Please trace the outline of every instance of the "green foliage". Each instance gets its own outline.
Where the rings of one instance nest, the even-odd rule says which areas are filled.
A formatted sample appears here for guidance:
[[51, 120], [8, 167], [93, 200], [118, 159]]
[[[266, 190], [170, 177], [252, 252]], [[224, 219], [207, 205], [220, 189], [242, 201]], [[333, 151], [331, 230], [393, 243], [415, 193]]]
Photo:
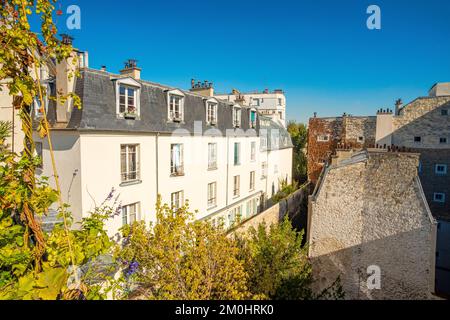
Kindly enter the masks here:
[[288, 218], [278, 225], [273, 225], [268, 228], [265, 224], [261, 224], [257, 229], [251, 229], [248, 239], [240, 240], [242, 251], [244, 255], [246, 263], [246, 269], [249, 273], [249, 287], [254, 295], [262, 297], [266, 299], [307, 299], [312, 297], [310, 286], [312, 282], [311, 267], [307, 258], [307, 248], [302, 246], [302, 242], [303, 232], [299, 233], [294, 230]]
[[273, 196], [272, 200], [273, 200], [275, 204], [286, 198], [290, 195], [292, 194], [299, 189], [298, 183], [299, 182], [295, 181], [291, 184], [288, 184], [286, 180], [282, 180], [279, 182], [280, 186], [279, 191]]
[[248, 286], [253, 297], [257, 297], [261, 299], [282, 300], [336, 299], [342, 299], [344, 295], [339, 278], [328, 288], [316, 295], [312, 289], [313, 283], [312, 268], [308, 258], [308, 247], [302, 245], [304, 232], [297, 232], [292, 226], [287, 216], [280, 224], [268, 226], [263, 223], [256, 228], [251, 228], [248, 234], [243, 237], [237, 237], [240, 249], [241, 258], [245, 263], [245, 269], [247, 270], [249, 279]]
[[[224, 234], [222, 230], [214, 228], [207, 222], [197, 221], [192, 221], [193, 216], [188, 210], [187, 206], [174, 211], [166, 205], [162, 206], [159, 202], [156, 209], [157, 217], [157, 223], [148, 227], [143, 223], [137, 223], [130, 227], [124, 228], [123, 233], [125, 239], [123, 247], [118, 249], [117, 254], [127, 267], [124, 270], [125, 276], [133, 285], [134, 291], [131, 297], [136, 296], [148, 299], [176, 299], [199, 300], [212, 299], [216, 300], [231, 299], [241, 299], [249, 297], [246, 285], [246, 273], [242, 262], [237, 259], [239, 250], [235, 243]], [[129, 266], [133, 264], [140, 266], [131, 273]]]
[[305, 125], [301, 123], [297, 123], [294, 121], [290, 121], [287, 126], [287, 129], [291, 136], [292, 141], [294, 146], [293, 165], [293, 179], [302, 183], [307, 180], [307, 159], [303, 149], [306, 147], [307, 139], [307, 129]]

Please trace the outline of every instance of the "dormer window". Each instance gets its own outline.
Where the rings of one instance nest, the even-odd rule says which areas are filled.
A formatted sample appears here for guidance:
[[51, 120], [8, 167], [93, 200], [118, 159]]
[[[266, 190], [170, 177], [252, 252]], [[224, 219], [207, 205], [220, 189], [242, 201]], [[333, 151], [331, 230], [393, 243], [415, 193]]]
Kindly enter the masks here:
[[119, 112], [122, 114], [130, 114], [134, 115], [137, 113], [136, 106], [136, 90], [135, 88], [123, 85], [120, 85], [119, 90]]
[[206, 101], [206, 120], [207, 124], [212, 125], [216, 125], [217, 123], [218, 106], [218, 102], [214, 99], [211, 99]]
[[256, 129], [257, 114], [256, 110], [250, 110], [250, 116], [249, 120], [250, 128]]
[[141, 87], [140, 83], [135, 80], [131, 78], [116, 79], [116, 90], [117, 112], [119, 118], [130, 119], [135, 119], [139, 117], [140, 113], [140, 93]]
[[234, 108], [233, 106], [233, 127], [238, 128], [241, 126], [241, 108], [239, 106], [235, 106]]
[[172, 90], [168, 92], [168, 120], [174, 122], [180, 122], [184, 121], [184, 94], [179, 90]]

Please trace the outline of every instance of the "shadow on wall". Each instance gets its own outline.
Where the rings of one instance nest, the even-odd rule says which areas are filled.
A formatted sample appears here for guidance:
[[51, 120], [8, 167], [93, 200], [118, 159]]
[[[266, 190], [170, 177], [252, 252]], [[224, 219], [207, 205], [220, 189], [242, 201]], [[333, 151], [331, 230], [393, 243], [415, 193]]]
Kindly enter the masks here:
[[[314, 290], [321, 290], [332, 284], [340, 275], [346, 299], [376, 300], [381, 299], [432, 299], [433, 284], [432, 279], [434, 273], [426, 260], [429, 256], [424, 252], [424, 257], [410, 256], [410, 252], [418, 252], [412, 249], [416, 243], [410, 240], [415, 238], [420, 230], [412, 230], [407, 232], [376, 240], [365, 242], [359, 245], [342, 249], [344, 245], [333, 239], [328, 238], [314, 244], [316, 251], [323, 247], [332, 252], [316, 257], [311, 257], [315, 282]], [[382, 288], [370, 290], [367, 282], [373, 283], [370, 277], [373, 273], [368, 274], [367, 268], [371, 266], [378, 266], [381, 271], [380, 283]], [[408, 264], [399, 264], [398, 261], [408, 261]]]
[[[409, 151], [419, 153], [420, 159], [419, 176], [430, 208], [434, 216], [438, 218], [450, 218], [450, 115], [444, 116], [440, 112], [445, 109], [450, 114], [450, 101], [440, 104], [438, 107], [410, 122], [407, 122], [399, 128], [385, 138], [392, 141], [392, 145], [402, 147], [406, 147]], [[427, 103], [433, 104], [433, 99], [424, 98], [413, 102], [407, 108], [413, 109], [419, 107], [414, 104]], [[448, 166], [447, 174], [436, 174], [435, 168], [436, 164], [444, 164]], [[434, 193], [444, 193], [446, 196], [446, 202], [438, 202], [434, 201]], [[440, 143], [440, 138], [447, 138], [447, 143]], [[414, 142], [415, 137], [420, 137], [421, 142]], [[401, 123], [401, 118], [394, 118], [394, 121]]]

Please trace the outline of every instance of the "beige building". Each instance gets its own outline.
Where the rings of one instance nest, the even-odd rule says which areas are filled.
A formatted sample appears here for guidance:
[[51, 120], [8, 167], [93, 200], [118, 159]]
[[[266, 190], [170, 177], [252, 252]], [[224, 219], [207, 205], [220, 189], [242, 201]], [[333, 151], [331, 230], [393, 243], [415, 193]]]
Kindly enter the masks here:
[[340, 276], [347, 299], [430, 299], [434, 291], [435, 253], [437, 224], [430, 211], [417, 172], [420, 155], [412, 153], [395, 153], [371, 149], [353, 154], [342, 154], [340, 158], [335, 158], [330, 166], [325, 169], [310, 200], [308, 218], [308, 235], [310, 246], [309, 254], [312, 262], [314, 276], [317, 281], [317, 290], [325, 288]]
[[[230, 94], [215, 94], [215, 97], [224, 100], [232, 102], [237, 102], [250, 107], [257, 109], [261, 114], [270, 118], [274, 121], [283, 126], [286, 127], [286, 98], [283, 90], [277, 89], [271, 92], [267, 89], [261, 92], [256, 91], [254, 92], [242, 93], [234, 88]], [[194, 87], [201, 85], [193, 83]]]

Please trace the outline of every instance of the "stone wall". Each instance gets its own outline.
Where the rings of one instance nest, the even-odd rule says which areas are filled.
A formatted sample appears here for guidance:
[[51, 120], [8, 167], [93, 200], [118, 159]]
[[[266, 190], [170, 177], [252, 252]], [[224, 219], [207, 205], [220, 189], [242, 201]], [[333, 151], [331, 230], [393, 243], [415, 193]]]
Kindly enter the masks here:
[[[311, 118], [309, 122], [308, 133], [308, 178], [312, 183], [316, 183], [319, 177], [324, 165], [323, 163], [329, 161], [331, 155], [335, 153], [336, 149], [340, 147], [359, 149], [370, 146], [375, 144], [376, 122], [376, 117], [356, 117], [345, 115], [343, 117], [329, 118]], [[318, 141], [318, 136], [328, 135], [330, 138], [328, 142]], [[357, 138], [363, 137], [362, 142]]]
[[[375, 143], [376, 123], [376, 117], [356, 117], [346, 116], [343, 123], [345, 135], [343, 141], [345, 143], [353, 146], [356, 148], [361, 148], [376, 144]], [[363, 137], [363, 141], [359, 141], [359, 137]]]
[[303, 203], [307, 201], [309, 191], [309, 187], [308, 185], [300, 189], [295, 192], [287, 198], [282, 200], [278, 203], [272, 206], [266, 210], [251, 218], [245, 221], [237, 227], [229, 231], [232, 233], [244, 233], [251, 228], [257, 228], [261, 223], [265, 222], [268, 227], [273, 224], [276, 224], [282, 221], [287, 214], [293, 220], [299, 212], [301, 207]]
[[[333, 152], [336, 148], [341, 139], [343, 127], [343, 118], [311, 118], [309, 122], [308, 131], [308, 146], [307, 150], [308, 166], [308, 180], [316, 184], [325, 163], [330, 157]], [[318, 137], [322, 135], [329, 135], [329, 141], [318, 141]]]
[[[419, 98], [406, 106], [401, 110], [399, 115], [393, 118], [393, 125], [392, 144], [412, 148], [450, 149], [450, 96], [446, 97], [431, 97]], [[423, 141], [419, 144], [414, 142], [414, 136], [421, 136]], [[448, 141], [447, 144], [441, 144], [439, 138], [446, 137]], [[448, 115], [444, 117], [441, 113], [442, 108], [448, 110]]]
[[[328, 169], [310, 201], [309, 212], [309, 233], [310, 253], [317, 290], [325, 288], [340, 275], [347, 299], [424, 299], [431, 298], [431, 293], [434, 289], [434, 261], [436, 225], [427, 207], [417, 175], [417, 167], [420, 159], [418, 154], [362, 152], [348, 161]], [[381, 270], [381, 290], [367, 290], [367, 268], [373, 265], [379, 266]]]

